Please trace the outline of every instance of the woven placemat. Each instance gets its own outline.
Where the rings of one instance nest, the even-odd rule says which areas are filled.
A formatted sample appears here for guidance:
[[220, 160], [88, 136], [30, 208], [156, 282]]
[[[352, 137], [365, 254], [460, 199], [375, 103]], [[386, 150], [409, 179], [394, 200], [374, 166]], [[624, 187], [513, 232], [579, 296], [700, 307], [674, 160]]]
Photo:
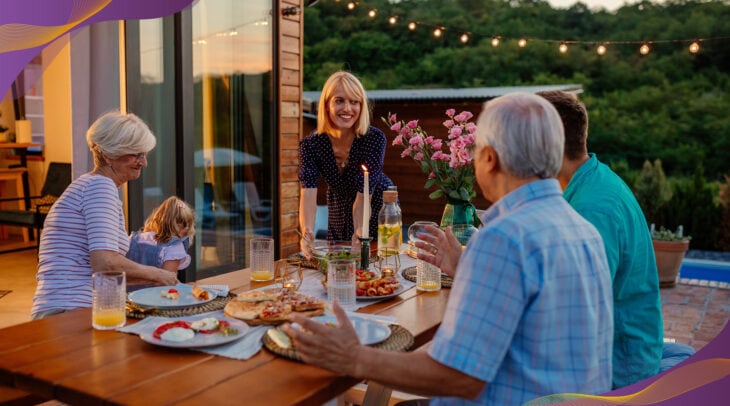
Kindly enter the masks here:
[[[409, 350], [414, 343], [414, 336], [406, 329], [400, 325], [390, 324], [391, 334], [386, 340], [370, 346], [376, 348], [391, 351], [403, 352]], [[268, 334], [264, 334], [262, 340], [265, 348], [275, 354], [293, 360], [302, 361], [294, 348], [282, 348], [271, 339]], [[278, 329], [281, 327], [275, 327]]]
[[[417, 282], [417, 269], [415, 265], [410, 267], [406, 268], [402, 271], [402, 276], [406, 279], [412, 282]], [[441, 286], [444, 288], [451, 288], [453, 282], [453, 278], [445, 274], [441, 273]]]
[[237, 294], [233, 293], [229, 293], [228, 296], [219, 296], [209, 302], [196, 306], [188, 307], [181, 309], [147, 309], [141, 308], [127, 301], [126, 312], [127, 317], [131, 318], [142, 319], [149, 316], [172, 317], [180, 317], [193, 315], [220, 310], [222, 310], [230, 300], [237, 297]]

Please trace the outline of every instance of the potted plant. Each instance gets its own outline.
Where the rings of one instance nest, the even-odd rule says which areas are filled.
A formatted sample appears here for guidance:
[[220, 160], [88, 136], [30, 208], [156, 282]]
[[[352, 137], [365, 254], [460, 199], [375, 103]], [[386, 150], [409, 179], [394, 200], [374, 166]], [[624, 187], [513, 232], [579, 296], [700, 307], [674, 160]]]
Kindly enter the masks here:
[[680, 224], [676, 232], [667, 229], [662, 227], [657, 231], [652, 223], [651, 229], [651, 233], [658, 271], [660, 288], [673, 287], [676, 283], [681, 265], [686, 252], [689, 248], [689, 242], [692, 237], [683, 235], [683, 228]]

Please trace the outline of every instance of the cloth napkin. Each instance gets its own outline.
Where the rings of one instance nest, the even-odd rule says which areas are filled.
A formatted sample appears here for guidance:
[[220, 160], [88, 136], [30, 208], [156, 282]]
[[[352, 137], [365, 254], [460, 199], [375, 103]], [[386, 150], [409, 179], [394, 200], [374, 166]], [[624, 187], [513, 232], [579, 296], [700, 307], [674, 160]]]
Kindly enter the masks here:
[[[240, 339], [218, 346], [198, 348], [191, 349], [211, 354], [240, 360], [248, 359], [260, 351], [263, 345], [262, 341], [262, 337], [271, 326], [256, 326], [250, 328], [246, 334]], [[181, 319], [182, 318], [173, 318], [152, 316], [144, 319], [134, 324], [119, 329], [120, 332], [135, 334], [152, 334], [157, 327], [161, 324]], [[222, 311], [217, 311], [184, 317], [188, 321], [201, 319], [207, 317], [223, 318], [225, 316]]]

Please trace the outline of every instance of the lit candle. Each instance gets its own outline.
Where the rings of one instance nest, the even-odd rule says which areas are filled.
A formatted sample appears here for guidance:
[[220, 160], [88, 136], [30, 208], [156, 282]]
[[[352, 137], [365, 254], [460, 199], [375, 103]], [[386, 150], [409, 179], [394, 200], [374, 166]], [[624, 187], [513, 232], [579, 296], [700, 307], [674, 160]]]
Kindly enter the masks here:
[[362, 238], [369, 238], [369, 224], [370, 212], [369, 189], [369, 173], [366, 166], [362, 165], [362, 168], [364, 172], [363, 201], [363, 217], [362, 230], [361, 234]]

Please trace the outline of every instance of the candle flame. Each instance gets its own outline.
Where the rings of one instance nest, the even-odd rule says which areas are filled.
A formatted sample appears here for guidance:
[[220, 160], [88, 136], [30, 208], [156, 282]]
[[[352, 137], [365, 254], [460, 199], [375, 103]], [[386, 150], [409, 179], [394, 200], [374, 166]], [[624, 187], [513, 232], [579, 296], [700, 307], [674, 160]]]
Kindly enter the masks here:
[[366, 166], [365, 165], [361, 165], [361, 169], [362, 168], [364, 172], [368, 172], [368, 170]]

